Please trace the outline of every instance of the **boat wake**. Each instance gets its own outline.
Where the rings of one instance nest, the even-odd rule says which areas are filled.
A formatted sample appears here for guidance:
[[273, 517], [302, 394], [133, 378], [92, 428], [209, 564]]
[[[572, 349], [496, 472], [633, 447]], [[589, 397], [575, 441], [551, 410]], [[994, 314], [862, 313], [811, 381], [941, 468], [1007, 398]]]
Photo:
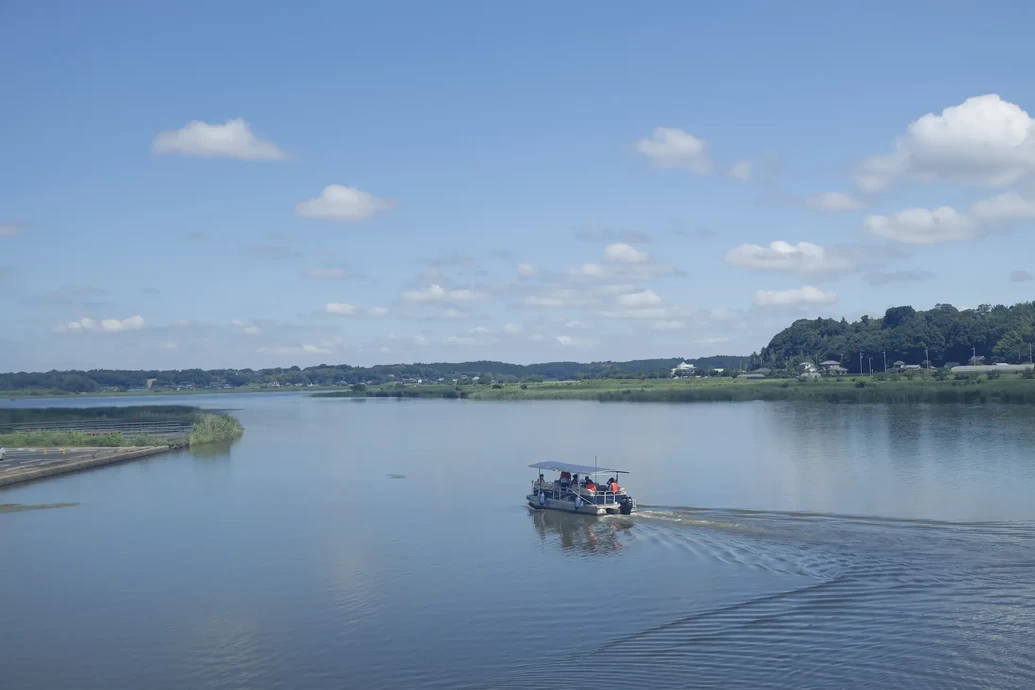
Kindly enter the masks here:
[[684, 549], [689, 558], [795, 578], [807, 584], [686, 611], [658, 625], [618, 633], [604, 644], [541, 661], [492, 687], [541, 687], [545, 679], [563, 677], [566, 688], [600, 686], [599, 674], [572, 673], [573, 669], [609, 669], [607, 684], [630, 687], [759, 688], [1035, 688], [1035, 567], [1035, 523], [961, 523], [831, 515], [644, 506], [622, 538], [625, 557], [650, 558], [655, 548]]

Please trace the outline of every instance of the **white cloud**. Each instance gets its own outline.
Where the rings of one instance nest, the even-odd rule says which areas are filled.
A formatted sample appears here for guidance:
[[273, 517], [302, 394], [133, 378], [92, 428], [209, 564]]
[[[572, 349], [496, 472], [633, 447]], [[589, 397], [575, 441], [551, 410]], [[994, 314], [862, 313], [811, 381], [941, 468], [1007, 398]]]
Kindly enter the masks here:
[[743, 181], [749, 181], [752, 175], [752, 165], [750, 161], [741, 161], [732, 165], [728, 171], [728, 175], [733, 178]]
[[619, 263], [643, 263], [649, 261], [649, 255], [645, 252], [638, 250], [630, 245], [625, 243], [613, 243], [605, 246], [605, 258], [609, 261]]
[[806, 201], [807, 205], [814, 209], [829, 212], [843, 212], [857, 210], [862, 208], [866, 205], [863, 201], [847, 193], [841, 192], [826, 192], [809, 197]]
[[905, 209], [890, 216], [872, 215], [864, 219], [863, 228], [869, 234], [901, 243], [922, 245], [973, 239], [1011, 221], [1035, 219], [1035, 202], [1025, 199], [1014, 193], [1006, 193], [972, 204], [966, 212], [960, 213], [951, 207], [945, 206], [933, 209], [919, 208]]
[[161, 132], [152, 141], [152, 152], [159, 155], [175, 155], [206, 158], [225, 157], [247, 160], [280, 160], [286, 157], [285, 152], [271, 142], [261, 140], [253, 133], [245, 119], [228, 120], [224, 125], [210, 125], [200, 121], [191, 121], [181, 129]]
[[821, 246], [806, 242], [792, 244], [782, 241], [774, 241], [767, 247], [755, 244], [744, 244], [729, 250], [724, 256], [724, 261], [731, 266], [743, 269], [777, 271], [800, 275], [814, 275], [850, 271], [856, 269], [856, 263], [852, 258], [841, 253], [828, 250]]
[[0, 237], [13, 237], [21, 233], [21, 226], [11, 223], [0, 223]]
[[537, 272], [536, 267], [529, 263], [520, 263], [517, 267], [517, 271], [520, 276], [528, 277], [536, 275]]
[[676, 128], [658, 127], [653, 130], [652, 138], [638, 140], [634, 145], [636, 151], [653, 160], [656, 165], [663, 168], [684, 168], [699, 174], [709, 174], [714, 166], [707, 153], [707, 142]]
[[658, 306], [662, 304], [662, 298], [649, 289], [642, 291], [618, 296], [616, 301], [619, 308], [635, 309]]
[[109, 318], [99, 320], [87, 317], [82, 318], [77, 321], [72, 321], [55, 328], [54, 332], [68, 333], [91, 332], [119, 332], [144, 329], [146, 321], [140, 316], [136, 315], [121, 319]]
[[247, 335], [258, 335], [262, 333], [262, 329], [258, 326], [248, 321], [237, 319], [231, 320], [231, 325], [239, 329], [243, 333]]
[[666, 320], [659, 320], [654, 322], [651, 327], [655, 330], [662, 331], [668, 331], [681, 330], [686, 328], [686, 324], [683, 321], [674, 319], [670, 319]]
[[469, 289], [447, 289], [438, 284], [432, 284], [424, 288], [406, 291], [402, 295], [404, 301], [411, 303], [461, 303], [477, 301], [485, 299], [488, 295], [482, 292]]
[[342, 315], [353, 315], [358, 312], [358, 308], [351, 304], [347, 303], [341, 303], [331, 302], [326, 305], [325, 310], [327, 314]]
[[442, 318], [457, 320], [468, 319], [473, 315], [469, 312], [456, 309], [451, 307], [446, 309], [442, 314]]
[[352, 222], [365, 220], [381, 212], [391, 209], [396, 203], [391, 200], [378, 198], [366, 192], [353, 187], [334, 184], [325, 187], [319, 197], [299, 202], [295, 210], [298, 215], [311, 218], [345, 222]]
[[589, 344], [588, 340], [576, 338], [568, 335], [558, 335], [555, 339], [562, 347], [581, 347]]
[[570, 329], [581, 329], [583, 330], [591, 328], [590, 324], [576, 319], [568, 321], [564, 324], [564, 327]]
[[516, 335], [522, 333], [523, 329], [521, 325], [513, 323], [506, 323], [503, 328], [503, 332], [509, 335]]
[[862, 190], [872, 192], [884, 189], [894, 177], [905, 176], [928, 180], [941, 179], [988, 187], [1008, 186], [1035, 172], [1035, 121], [1020, 107], [1002, 99], [996, 93], [967, 98], [964, 103], [946, 108], [939, 114], [929, 113], [910, 124], [905, 135], [896, 140], [893, 153], [869, 157], [863, 161], [856, 174], [856, 183]]
[[757, 290], [754, 294], [754, 305], [764, 307], [778, 307], [800, 305], [813, 305], [830, 304], [837, 301], [838, 297], [834, 291], [823, 291], [812, 286], [802, 286], [804, 287], [780, 291]]
[[344, 303], [330, 302], [325, 307], [325, 312], [329, 314], [343, 316], [358, 316], [363, 315], [373, 317], [381, 317], [388, 314], [388, 309], [383, 307], [374, 307], [365, 309], [361, 309], [349, 303]]

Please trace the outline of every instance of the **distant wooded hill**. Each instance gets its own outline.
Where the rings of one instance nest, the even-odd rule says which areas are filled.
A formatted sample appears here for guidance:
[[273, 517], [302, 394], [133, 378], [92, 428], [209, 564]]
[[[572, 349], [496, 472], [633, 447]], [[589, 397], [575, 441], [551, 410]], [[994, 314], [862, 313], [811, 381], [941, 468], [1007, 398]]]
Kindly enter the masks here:
[[858, 321], [850, 323], [843, 319], [801, 319], [777, 334], [764, 349], [751, 357], [752, 365], [779, 369], [805, 361], [838, 360], [852, 372], [859, 372], [859, 353], [864, 354], [863, 370], [868, 369], [868, 358], [872, 357], [874, 370], [881, 370], [885, 351], [889, 366], [898, 359], [908, 364], [920, 364], [928, 357], [934, 367], [953, 362], [967, 364], [975, 352], [987, 362], [995, 361], [1013, 363], [1028, 362], [1035, 329], [1035, 303], [1023, 302], [1010, 307], [999, 305], [982, 305], [974, 309], [959, 309], [948, 304], [939, 304], [927, 311], [918, 311], [908, 306], [889, 308], [881, 319], [864, 316]]
[[380, 365], [371, 367], [354, 367], [347, 365], [322, 365], [304, 368], [297, 367], [264, 369], [110, 370], [28, 372], [0, 374], [0, 390], [29, 390], [74, 393], [145, 388], [152, 379], [151, 389], [204, 388], [284, 385], [349, 385], [362, 382], [375, 384], [419, 378], [425, 381], [460, 378], [507, 382], [526, 380], [562, 380], [584, 378], [648, 378], [668, 376], [672, 367], [683, 361], [693, 362], [699, 369], [732, 368], [747, 364], [747, 357], [715, 356], [686, 360], [678, 358], [635, 360], [623, 362], [554, 362], [526, 365], [519, 365], [493, 361]]

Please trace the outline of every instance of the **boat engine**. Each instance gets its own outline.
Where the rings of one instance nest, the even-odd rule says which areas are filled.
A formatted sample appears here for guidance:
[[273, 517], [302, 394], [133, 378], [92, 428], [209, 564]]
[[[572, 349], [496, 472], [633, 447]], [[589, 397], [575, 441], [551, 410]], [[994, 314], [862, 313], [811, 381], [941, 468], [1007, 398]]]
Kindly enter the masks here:
[[627, 496], [623, 496], [620, 502], [619, 509], [621, 515], [631, 515], [633, 508], [633, 502], [631, 498]]

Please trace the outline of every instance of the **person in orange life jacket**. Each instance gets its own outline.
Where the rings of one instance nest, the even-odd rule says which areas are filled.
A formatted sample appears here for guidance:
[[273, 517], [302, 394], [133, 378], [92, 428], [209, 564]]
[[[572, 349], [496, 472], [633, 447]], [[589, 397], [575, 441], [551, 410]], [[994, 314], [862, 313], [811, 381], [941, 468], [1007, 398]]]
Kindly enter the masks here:
[[619, 492], [619, 486], [615, 478], [611, 478], [608, 483], [609, 490], [613, 492]]
[[538, 478], [535, 483], [536, 489], [542, 489], [545, 482], [543, 474], [539, 474]]
[[595, 492], [596, 488], [596, 484], [591, 478], [587, 478], [585, 485], [585, 487], [588, 491]]

